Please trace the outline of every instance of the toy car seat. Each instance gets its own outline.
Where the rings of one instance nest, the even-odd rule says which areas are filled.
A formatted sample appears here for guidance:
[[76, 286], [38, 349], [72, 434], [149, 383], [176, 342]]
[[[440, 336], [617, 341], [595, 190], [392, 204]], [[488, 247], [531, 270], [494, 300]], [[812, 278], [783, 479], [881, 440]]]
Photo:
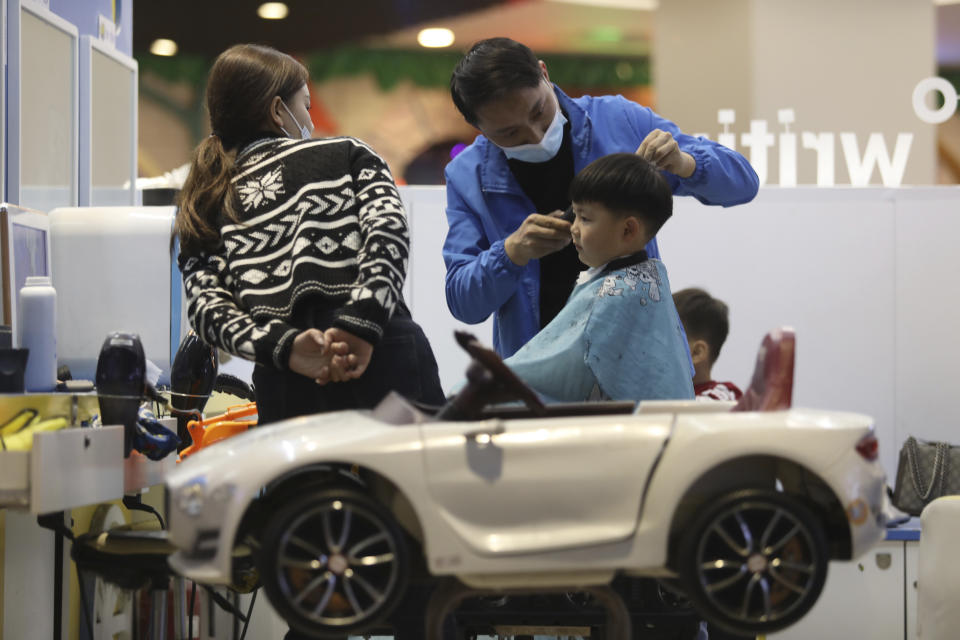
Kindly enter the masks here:
[[792, 403], [792, 392], [794, 372], [795, 333], [792, 327], [783, 327], [768, 333], [764, 338], [757, 356], [756, 364], [750, 384], [732, 411], [774, 411], [788, 409]]

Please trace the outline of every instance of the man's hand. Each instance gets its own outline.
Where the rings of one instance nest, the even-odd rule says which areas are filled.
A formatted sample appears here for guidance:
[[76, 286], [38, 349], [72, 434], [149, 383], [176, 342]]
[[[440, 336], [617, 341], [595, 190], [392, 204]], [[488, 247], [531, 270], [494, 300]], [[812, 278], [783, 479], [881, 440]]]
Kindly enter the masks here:
[[324, 333], [317, 329], [309, 329], [302, 332], [295, 337], [288, 363], [289, 370], [315, 380], [322, 385], [330, 379], [330, 364], [335, 357], [344, 358], [349, 354], [350, 349], [347, 344], [327, 339]]
[[670, 133], [659, 129], [654, 129], [645, 138], [635, 153], [654, 164], [656, 168], [676, 175], [681, 178], [687, 178], [693, 175], [696, 168], [696, 160], [688, 153], [681, 151], [677, 142]]
[[525, 219], [519, 228], [507, 237], [504, 244], [506, 253], [510, 260], [519, 266], [525, 265], [532, 259], [537, 259], [561, 249], [571, 242], [571, 224], [560, 218], [561, 212], [557, 211], [550, 215], [532, 214]]
[[373, 352], [373, 346], [367, 341], [339, 328], [334, 327], [326, 330], [324, 337], [332, 345], [346, 345], [346, 352], [339, 352], [333, 356], [329, 369], [329, 380], [333, 382], [340, 382], [358, 378], [365, 372]]

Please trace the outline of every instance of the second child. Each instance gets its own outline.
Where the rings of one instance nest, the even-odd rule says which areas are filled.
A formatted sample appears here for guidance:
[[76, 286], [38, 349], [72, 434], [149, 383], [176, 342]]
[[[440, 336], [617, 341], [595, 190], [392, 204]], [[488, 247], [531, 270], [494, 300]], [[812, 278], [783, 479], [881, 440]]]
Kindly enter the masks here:
[[674, 303], [686, 332], [695, 373], [693, 381], [695, 394], [698, 399], [727, 401], [739, 400], [743, 392], [732, 382], [720, 382], [713, 379], [712, 368], [718, 357], [729, 332], [728, 307], [723, 301], [713, 297], [701, 288], [687, 288], [673, 294]]

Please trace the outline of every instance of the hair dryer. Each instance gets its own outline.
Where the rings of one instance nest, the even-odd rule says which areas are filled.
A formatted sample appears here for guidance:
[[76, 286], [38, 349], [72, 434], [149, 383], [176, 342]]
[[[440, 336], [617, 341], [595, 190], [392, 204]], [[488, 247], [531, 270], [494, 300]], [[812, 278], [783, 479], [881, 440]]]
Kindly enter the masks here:
[[102, 423], [106, 425], [122, 424], [124, 428], [124, 457], [129, 456], [132, 449], [133, 432], [136, 427], [138, 409], [145, 393], [146, 381], [146, 360], [139, 334], [116, 332], [108, 335], [102, 346], [98, 360], [95, 380]]
[[[214, 389], [218, 371], [218, 356], [215, 348], [203, 342], [192, 329], [182, 340], [174, 359], [171, 370], [171, 391], [172, 405], [175, 410], [201, 412]], [[186, 426], [191, 417], [187, 414], [177, 413], [177, 434], [181, 441], [180, 450], [190, 445], [192, 441]]]

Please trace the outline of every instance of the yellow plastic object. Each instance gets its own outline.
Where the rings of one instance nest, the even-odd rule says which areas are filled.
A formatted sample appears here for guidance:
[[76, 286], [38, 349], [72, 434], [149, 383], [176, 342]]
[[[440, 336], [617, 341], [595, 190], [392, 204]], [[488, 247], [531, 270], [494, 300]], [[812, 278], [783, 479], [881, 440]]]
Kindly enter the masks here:
[[230, 406], [224, 414], [200, 421], [192, 420], [188, 422], [187, 428], [193, 443], [180, 452], [180, 460], [181, 460], [212, 444], [242, 432], [257, 424], [257, 420], [240, 420], [257, 414], [256, 402], [247, 404]]
[[30, 424], [39, 420], [39, 415], [37, 410], [30, 408], [24, 408], [17, 413], [14, 417], [9, 420], [0, 427], [0, 437], [5, 437], [16, 433]]
[[17, 451], [28, 451], [32, 449], [33, 439], [33, 434], [41, 432], [58, 430], [66, 427], [69, 423], [67, 419], [63, 417], [57, 417], [35, 423], [26, 428], [22, 429], [16, 433], [8, 436], [0, 436], [0, 444], [4, 450]]

